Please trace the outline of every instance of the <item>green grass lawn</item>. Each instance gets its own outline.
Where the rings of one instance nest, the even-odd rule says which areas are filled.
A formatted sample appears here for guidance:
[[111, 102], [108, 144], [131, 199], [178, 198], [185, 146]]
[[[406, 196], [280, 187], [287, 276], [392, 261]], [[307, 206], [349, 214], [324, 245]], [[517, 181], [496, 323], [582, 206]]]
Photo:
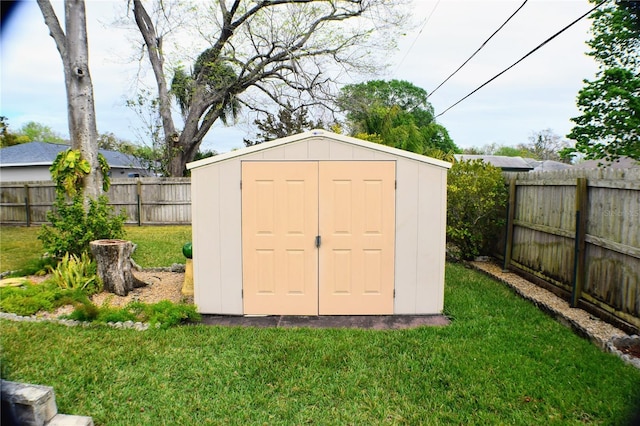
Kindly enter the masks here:
[[71, 328], [53, 324], [0, 321], [0, 332], [2, 376], [6, 379], [54, 386], [60, 412], [92, 416], [97, 425], [306, 424], [403, 424], [438, 425], [447, 424], [510, 425], [623, 424], [640, 395], [640, 372], [570, 331], [496, 281], [458, 264], [447, 265], [445, 307], [453, 323], [448, 327], [389, 331], [352, 330], [280, 329], [192, 326], [142, 332], [105, 328]]
[[[187, 242], [191, 241], [191, 226], [147, 226], [143, 227], [131, 226], [125, 226], [125, 239], [130, 240], [138, 245], [132, 257], [141, 267], [162, 267], [169, 266], [175, 263], [185, 263], [185, 259], [182, 253], [182, 246]], [[20, 270], [26, 268], [33, 268], [44, 251], [41, 243], [37, 238], [40, 226], [28, 227], [16, 227], [2, 226], [0, 230], [0, 272]]]

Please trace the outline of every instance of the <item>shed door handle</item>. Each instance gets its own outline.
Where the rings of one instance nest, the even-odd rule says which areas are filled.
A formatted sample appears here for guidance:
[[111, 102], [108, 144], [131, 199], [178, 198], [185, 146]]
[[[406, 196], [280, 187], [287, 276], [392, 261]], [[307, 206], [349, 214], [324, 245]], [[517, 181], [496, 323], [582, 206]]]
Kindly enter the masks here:
[[319, 248], [321, 244], [321, 236], [319, 235], [315, 237], [315, 244], [317, 248]]

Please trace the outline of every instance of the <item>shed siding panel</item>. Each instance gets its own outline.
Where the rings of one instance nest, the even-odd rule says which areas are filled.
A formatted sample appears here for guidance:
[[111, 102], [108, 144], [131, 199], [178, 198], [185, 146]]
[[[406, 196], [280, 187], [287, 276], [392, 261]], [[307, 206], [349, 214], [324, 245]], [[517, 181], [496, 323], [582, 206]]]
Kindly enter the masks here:
[[220, 191], [219, 167], [192, 171], [192, 205], [193, 209], [192, 222], [193, 255], [194, 281], [194, 301], [200, 313], [218, 313], [222, 311], [222, 302], [220, 294], [221, 281], [220, 270], [220, 228], [221, 224], [219, 211]]
[[396, 247], [395, 270], [395, 290], [394, 313], [399, 314], [414, 314], [416, 310], [416, 292], [417, 274], [416, 263], [417, 259], [416, 254], [418, 239], [416, 231], [418, 224], [418, 209], [419, 189], [418, 184], [419, 168], [417, 162], [407, 161], [398, 161], [397, 170], [397, 176], [398, 186], [396, 192]]
[[317, 141], [305, 141], [305, 144], [308, 145], [308, 151], [309, 159], [314, 159], [318, 160], [325, 159], [329, 159], [330, 155], [330, 146], [329, 142], [325, 140], [321, 140]]
[[306, 141], [303, 143], [293, 144], [285, 146], [284, 153], [284, 159], [289, 160], [306, 160], [309, 158], [308, 149], [308, 142]]
[[220, 229], [220, 278], [221, 282], [220, 295], [223, 301], [221, 313], [226, 314], [241, 315], [243, 311], [242, 296], [242, 254], [241, 197], [240, 183], [241, 179], [241, 166], [239, 161], [225, 162], [220, 164], [220, 185], [219, 213], [221, 222]]
[[441, 275], [443, 278], [443, 270], [445, 242], [442, 238], [441, 225], [446, 221], [444, 204], [438, 206], [438, 201], [442, 200], [443, 184], [443, 173], [439, 170], [420, 164], [418, 182], [419, 186], [417, 215], [418, 213], [417, 230], [418, 240], [416, 250], [417, 273], [416, 292], [416, 313], [428, 313], [441, 312], [443, 308], [442, 304]]
[[333, 142], [330, 145], [330, 159], [335, 160], [349, 160], [353, 159], [353, 155], [354, 147], [346, 144]]

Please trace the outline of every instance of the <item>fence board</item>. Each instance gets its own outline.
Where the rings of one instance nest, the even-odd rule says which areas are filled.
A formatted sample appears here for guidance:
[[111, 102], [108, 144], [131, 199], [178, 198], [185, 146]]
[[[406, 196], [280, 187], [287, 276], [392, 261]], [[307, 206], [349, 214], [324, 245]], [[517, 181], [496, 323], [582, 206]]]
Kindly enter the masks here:
[[[164, 224], [191, 224], [191, 203], [190, 178], [134, 178], [132, 179], [114, 179], [110, 188], [106, 195], [109, 199], [109, 204], [113, 206], [116, 212], [125, 211], [127, 224], [155, 225]], [[30, 217], [30, 224], [40, 224], [47, 223], [46, 213], [52, 209], [55, 199], [55, 188], [52, 181], [35, 181], [31, 182], [15, 182], [3, 183], [0, 187], [0, 225], [27, 225], [27, 211]]]
[[[614, 316], [635, 331], [640, 330], [640, 170], [573, 170], [539, 173], [505, 173], [508, 182], [515, 181], [513, 229], [509, 240], [505, 238], [499, 251], [511, 246], [511, 252], [505, 254], [505, 259], [513, 259], [507, 266], [529, 273], [563, 290], [573, 292], [577, 305], [578, 299], [585, 301], [582, 305], [593, 305]], [[586, 179], [585, 200], [580, 212], [585, 227], [576, 231], [576, 205], [577, 183], [579, 178]], [[577, 280], [579, 272], [583, 271], [583, 281]], [[576, 235], [580, 241], [576, 246]]]

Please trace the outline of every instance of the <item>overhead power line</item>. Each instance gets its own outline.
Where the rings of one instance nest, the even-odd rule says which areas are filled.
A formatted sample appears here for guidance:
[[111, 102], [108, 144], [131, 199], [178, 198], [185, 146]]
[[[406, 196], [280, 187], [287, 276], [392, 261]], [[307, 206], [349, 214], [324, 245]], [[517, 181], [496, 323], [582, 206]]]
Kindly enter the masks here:
[[423, 23], [423, 24], [420, 30], [414, 39], [412, 43], [405, 54], [396, 67], [395, 71], [397, 71], [401, 65], [407, 57], [415, 45], [418, 39], [427, 25], [439, 4], [440, 4], [441, 0], [438, 0], [429, 14]]
[[518, 64], [552, 40], [598, 8], [608, 0], [602, 0], [598, 4], [575, 20], [547, 39], [510, 66], [499, 73], [468, 94], [443, 111], [434, 118], [436, 118], [441, 116], [454, 107], [471, 96], [484, 87], [499, 77]]
[[478, 52], [484, 48], [487, 44], [507, 23], [524, 7], [528, 0], [524, 0], [524, 1], [517, 10], [511, 14], [507, 20], [485, 40], [482, 44], [467, 60], [454, 71], [442, 82], [434, 89], [429, 93], [427, 97], [430, 97], [434, 93], [452, 77], [466, 65]]

